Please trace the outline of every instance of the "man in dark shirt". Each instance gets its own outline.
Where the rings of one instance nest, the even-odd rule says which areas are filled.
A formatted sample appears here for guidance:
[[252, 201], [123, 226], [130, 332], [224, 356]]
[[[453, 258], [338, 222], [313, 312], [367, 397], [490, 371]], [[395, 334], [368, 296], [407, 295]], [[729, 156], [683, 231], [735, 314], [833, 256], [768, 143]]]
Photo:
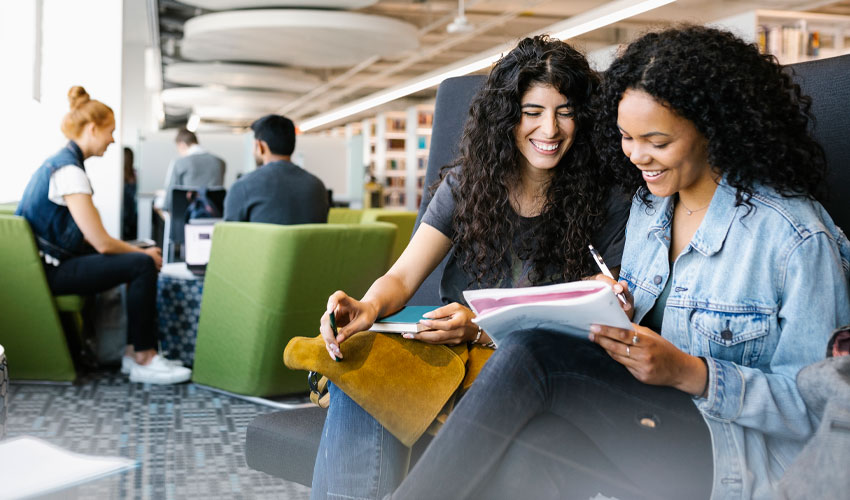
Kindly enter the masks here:
[[267, 115], [255, 121], [251, 126], [254, 133], [254, 155], [259, 169], [243, 176], [232, 185], [225, 198], [224, 220], [231, 221], [260, 222], [282, 224], [320, 223], [327, 222], [328, 206], [328, 194], [322, 180], [289, 161], [295, 146], [295, 129], [292, 121], [280, 115]]

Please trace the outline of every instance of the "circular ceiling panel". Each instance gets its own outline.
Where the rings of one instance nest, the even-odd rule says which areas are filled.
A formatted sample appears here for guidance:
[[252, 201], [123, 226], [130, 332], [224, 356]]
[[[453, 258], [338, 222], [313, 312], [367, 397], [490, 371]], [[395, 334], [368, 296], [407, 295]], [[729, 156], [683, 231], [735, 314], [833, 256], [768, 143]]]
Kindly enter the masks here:
[[417, 30], [413, 25], [386, 17], [339, 11], [277, 9], [222, 12], [194, 17], [185, 23], [181, 52], [185, 58], [206, 61], [214, 60], [264, 62], [316, 68], [327, 68], [351, 66], [374, 55], [387, 56], [418, 48]]
[[273, 112], [298, 97], [294, 94], [278, 92], [250, 91], [242, 90], [221, 89], [213, 87], [179, 87], [162, 90], [161, 97], [163, 104], [170, 107], [185, 108], [201, 108], [209, 106], [224, 107], [256, 111], [255, 118], [263, 114]]
[[353, 9], [363, 8], [377, 3], [377, 0], [181, 0], [182, 3], [209, 10], [226, 10], [256, 8], [280, 7], [303, 8], [320, 8]]
[[299, 70], [246, 64], [224, 63], [179, 63], [171, 64], [165, 67], [164, 80], [185, 85], [221, 85], [229, 87], [236, 87], [278, 90], [299, 93], [306, 93], [322, 83], [318, 77]]
[[273, 112], [274, 110], [265, 109], [227, 106], [200, 105], [192, 108], [192, 113], [199, 116], [203, 120], [219, 120], [244, 121], [251, 122], [266, 114]]

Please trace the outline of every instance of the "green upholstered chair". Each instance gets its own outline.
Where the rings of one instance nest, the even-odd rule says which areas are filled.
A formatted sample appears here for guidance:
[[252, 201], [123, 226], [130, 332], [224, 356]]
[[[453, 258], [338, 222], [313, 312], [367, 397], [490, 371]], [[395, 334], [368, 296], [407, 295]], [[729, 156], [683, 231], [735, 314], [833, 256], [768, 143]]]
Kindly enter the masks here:
[[405, 249], [411, 238], [417, 215], [418, 212], [381, 209], [365, 209], [360, 220], [361, 223], [382, 222], [386, 222], [394, 224], [397, 229], [394, 244], [389, 263], [390, 266], [394, 263]]
[[243, 395], [262, 396], [307, 392], [305, 372], [288, 370], [282, 363], [282, 353], [289, 339], [295, 336], [315, 336], [330, 294], [341, 288], [358, 299], [385, 270], [396, 230], [393, 225], [385, 223], [363, 224], [310, 224], [286, 226], [268, 224], [227, 222], [216, 225], [209, 264], [206, 272], [193, 369], [193, 382]]
[[59, 314], [66, 311], [78, 319], [83, 306], [83, 299], [75, 295], [53, 297], [48, 287], [41, 262], [29, 224], [22, 217], [0, 214], [0, 307], [0, 342], [5, 348], [11, 379], [63, 381], [73, 381], [76, 375]]
[[18, 202], [9, 202], [7, 203], [0, 203], [0, 215], [14, 215]]
[[330, 207], [328, 214], [328, 223], [335, 224], [357, 224], [361, 222], [361, 218], [364, 211], [361, 209], [353, 209], [341, 207]]

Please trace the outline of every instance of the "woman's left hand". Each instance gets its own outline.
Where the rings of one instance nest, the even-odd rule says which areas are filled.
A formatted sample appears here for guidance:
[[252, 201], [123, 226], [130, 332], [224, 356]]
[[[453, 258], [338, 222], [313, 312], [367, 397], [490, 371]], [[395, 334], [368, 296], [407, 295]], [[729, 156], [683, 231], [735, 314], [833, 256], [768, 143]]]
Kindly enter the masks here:
[[474, 339], [477, 333], [478, 327], [472, 320], [476, 315], [468, 308], [456, 302], [439, 308], [426, 314], [426, 317], [435, 319], [423, 320], [419, 322], [432, 329], [414, 334], [405, 334], [404, 338], [410, 338], [433, 344], [442, 344], [457, 345]]
[[615, 360], [623, 365], [641, 382], [652, 385], [670, 386], [696, 396], [701, 396], [706, 387], [707, 371], [704, 363], [698, 358], [682, 351], [660, 335], [647, 328], [634, 324], [634, 331], [594, 324], [591, 328], [590, 340], [601, 346]]

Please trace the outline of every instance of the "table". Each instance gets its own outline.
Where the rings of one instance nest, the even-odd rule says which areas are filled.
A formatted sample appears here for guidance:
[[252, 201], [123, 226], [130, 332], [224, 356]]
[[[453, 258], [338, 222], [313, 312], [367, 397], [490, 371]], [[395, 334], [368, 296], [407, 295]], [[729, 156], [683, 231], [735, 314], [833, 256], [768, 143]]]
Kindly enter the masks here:
[[196, 276], [191, 273], [183, 262], [164, 264], [158, 278], [156, 304], [159, 326], [161, 351], [168, 359], [179, 359], [186, 366], [192, 366], [194, 358], [195, 343], [200, 312], [203, 288], [203, 277]]

